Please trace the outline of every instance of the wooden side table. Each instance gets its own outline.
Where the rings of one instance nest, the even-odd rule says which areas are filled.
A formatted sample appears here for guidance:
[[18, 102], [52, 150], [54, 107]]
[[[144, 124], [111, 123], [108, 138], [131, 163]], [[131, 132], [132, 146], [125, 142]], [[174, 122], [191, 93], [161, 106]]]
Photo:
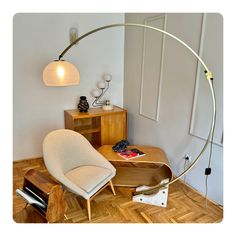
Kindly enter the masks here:
[[38, 195], [46, 204], [46, 208], [45, 209], [38, 206], [34, 204], [30, 206], [32, 206], [38, 212], [49, 222], [55, 222], [63, 218], [67, 207], [64, 197], [65, 193], [62, 188], [62, 186], [49, 177], [39, 171], [34, 169], [31, 169], [25, 174], [24, 179], [23, 189], [25, 192], [29, 192], [32, 196], [36, 195], [36, 200]]
[[172, 180], [172, 172], [165, 154], [164, 151], [157, 147], [143, 146], [129, 146], [129, 148], [136, 148], [145, 153], [145, 155], [141, 157], [136, 158], [129, 160], [127, 160], [121, 157], [115, 152], [112, 149], [112, 145], [103, 145], [97, 150], [116, 167], [116, 175], [113, 179], [113, 185], [116, 186], [137, 187], [143, 185], [152, 186], [158, 184], [161, 180], [169, 178], [167, 179]]

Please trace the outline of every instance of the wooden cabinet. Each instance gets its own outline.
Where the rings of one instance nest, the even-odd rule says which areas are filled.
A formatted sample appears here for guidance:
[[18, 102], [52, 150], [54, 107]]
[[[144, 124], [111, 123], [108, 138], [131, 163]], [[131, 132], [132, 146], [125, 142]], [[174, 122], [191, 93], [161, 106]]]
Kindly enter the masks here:
[[99, 147], [106, 144], [114, 144], [119, 141], [123, 139], [127, 139], [127, 111], [121, 108], [114, 106], [114, 109], [110, 111], [105, 111], [101, 108], [91, 108], [86, 112], [80, 112], [76, 109], [72, 110], [64, 110], [65, 124], [65, 128], [73, 130], [78, 132], [86, 137], [96, 149]]

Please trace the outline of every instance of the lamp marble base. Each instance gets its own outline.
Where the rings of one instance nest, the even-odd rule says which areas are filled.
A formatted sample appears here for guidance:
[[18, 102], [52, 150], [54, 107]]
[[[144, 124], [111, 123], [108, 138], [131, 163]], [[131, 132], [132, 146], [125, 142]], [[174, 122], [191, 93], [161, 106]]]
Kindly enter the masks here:
[[[167, 206], [168, 192], [168, 185], [167, 187], [161, 188], [158, 193], [150, 195], [145, 195], [141, 194], [133, 196], [133, 201], [141, 203], [145, 203], [148, 204], [162, 207], [166, 207]], [[141, 186], [136, 188], [136, 191], [145, 190], [149, 188], [148, 186]], [[168, 178], [161, 181], [161, 184], [168, 183], [169, 181], [169, 179]]]

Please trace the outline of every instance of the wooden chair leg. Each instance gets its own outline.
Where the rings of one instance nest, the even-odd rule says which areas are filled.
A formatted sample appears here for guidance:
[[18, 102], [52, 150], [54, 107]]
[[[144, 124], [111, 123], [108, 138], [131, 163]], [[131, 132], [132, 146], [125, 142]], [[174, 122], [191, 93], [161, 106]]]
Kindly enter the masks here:
[[89, 222], [91, 219], [91, 212], [90, 199], [87, 199], [87, 207]]
[[68, 220], [68, 218], [66, 214], [64, 214], [64, 219], [67, 220]]
[[114, 195], [116, 195], [116, 193], [113, 185], [111, 180], [110, 179], [109, 184]]

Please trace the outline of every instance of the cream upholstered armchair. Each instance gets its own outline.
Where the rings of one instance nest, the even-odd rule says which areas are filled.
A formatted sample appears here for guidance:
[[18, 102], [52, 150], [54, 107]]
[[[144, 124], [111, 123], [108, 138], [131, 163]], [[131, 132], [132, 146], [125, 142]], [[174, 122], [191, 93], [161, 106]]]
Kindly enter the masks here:
[[91, 215], [90, 200], [106, 186], [110, 185], [113, 193], [115, 195], [114, 187], [113, 187], [111, 179], [115, 176], [116, 171], [114, 167], [98, 152], [93, 147], [85, 137], [75, 131], [63, 129], [53, 131], [46, 136], [43, 142], [43, 149], [44, 161], [49, 173], [61, 183], [65, 188], [74, 193], [81, 196], [87, 200], [88, 216], [90, 221]]

